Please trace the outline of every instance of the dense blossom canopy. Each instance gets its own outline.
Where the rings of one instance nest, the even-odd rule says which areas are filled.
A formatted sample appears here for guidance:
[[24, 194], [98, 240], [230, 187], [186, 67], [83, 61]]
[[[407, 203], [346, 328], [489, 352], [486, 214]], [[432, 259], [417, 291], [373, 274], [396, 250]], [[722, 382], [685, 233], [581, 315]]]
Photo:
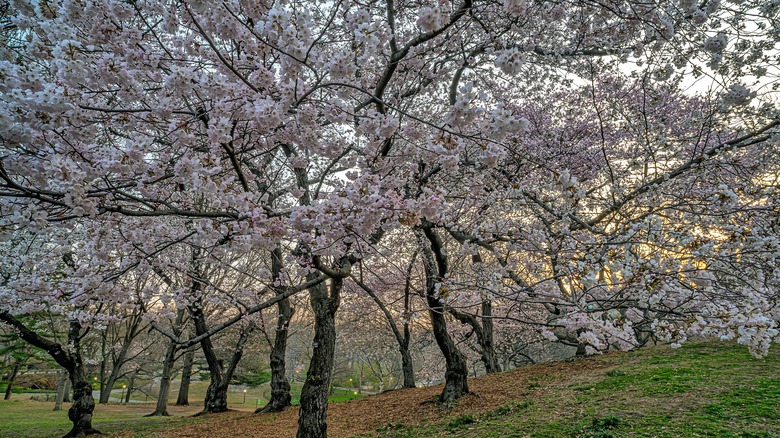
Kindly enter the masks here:
[[[695, 334], [738, 340], [760, 356], [778, 339], [780, 270], [777, 76], [780, 3], [760, 0], [458, 1], [161, 1], [13, 1], [1, 2], [0, 103], [0, 310], [14, 314], [54, 312], [90, 325], [100, 302], [140, 306], [158, 298], [161, 315], [208, 295], [209, 302], [245, 316], [274, 304], [256, 305], [257, 296], [274, 291], [291, 294], [316, 284], [316, 273], [341, 280], [355, 264], [383, 281], [366, 279], [376, 290], [416, 271], [401, 265], [439, 263], [432, 292], [443, 306], [469, 311], [482, 301], [496, 302], [506, 320], [530, 325], [544, 337], [586, 347], [588, 352], [634, 348], [653, 336], [676, 344]], [[130, 296], [120, 286], [123, 279], [163, 272], [192, 272], [192, 247], [204, 260], [252, 275], [255, 285], [224, 289], [202, 277], [205, 295], [191, 296], [186, 278]], [[239, 261], [283, 247], [284, 266], [273, 272], [269, 264]]]

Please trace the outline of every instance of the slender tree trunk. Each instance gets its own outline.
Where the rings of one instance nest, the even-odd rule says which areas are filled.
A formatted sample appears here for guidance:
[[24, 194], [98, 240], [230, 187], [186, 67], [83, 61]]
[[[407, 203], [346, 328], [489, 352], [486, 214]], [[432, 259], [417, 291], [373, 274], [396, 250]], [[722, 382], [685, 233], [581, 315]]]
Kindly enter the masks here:
[[483, 299], [482, 304], [482, 317], [483, 341], [481, 345], [482, 349], [482, 359], [488, 374], [500, 372], [502, 371], [498, 358], [495, 351], [494, 334], [492, 314], [492, 302], [487, 299]]
[[139, 328], [142, 321], [141, 314], [134, 314], [131, 318], [124, 335], [121, 347], [119, 351], [114, 358], [110, 375], [104, 389], [103, 383], [105, 382], [103, 374], [105, 365], [101, 363], [101, 384], [100, 399], [99, 403], [107, 403], [110, 397], [111, 392], [117, 380], [121, 374], [122, 368], [127, 361], [127, 356], [130, 350], [132, 344], [139, 332]]
[[176, 345], [171, 341], [166, 351], [166, 354], [163, 363], [162, 373], [160, 379], [160, 386], [155, 411], [146, 415], [147, 417], [156, 416], [169, 416], [167, 409], [168, 400], [170, 388], [172, 370], [175, 357]]
[[[101, 376], [100, 388], [101, 386], [100, 392], [99, 403], [102, 404], [108, 403], [113, 389], [120, 372], [122, 363], [118, 361], [119, 359], [113, 364], [112, 370], [106, 383]], [[124, 358], [121, 359], [124, 361]]]
[[409, 336], [408, 323], [404, 325], [405, 333], [402, 335], [396, 324], [390, 311], [371, 288], [367, 285], [353, 276], [352, 278], [358, 286], [368, 293], [383, 313], [398, 343], [402, 361], [402, 368], [405, 388], [412, 388], [416, 386], [414, 380], [414, 373], [411, 356], [409, 349]]
[[105, 377], [106, 373], [108, 357], [107, 350], [107, 343], [108, 329], [102, 332], [101, 337], [101, 356], [102, 358], [100, 363], [99, 378], [99, 398], [98, 403], [103, 404], [107, 403], [112, 389], [113, 389], [113, 381], [110, 385], [106, 385]]
[[62, 410], [62, 405], [64, 398], [66, 390], [67, 372], [63, 371], [59, 373], [58, 383], [56, 390], [57, 392], [55, 398], [55, 402], [54, 411], [58, 411]]
[[[277, 304], [279, 313], [273, 347], [270, 354], [271, 382], [271, 398], [265, 406], [257, 409], [254, 413], [271, 412], [280, 412], [291, 405], [290, 385], [286, 377], [286, 367], [285, 358], [287, 346], [289, 324], [294, 311], [288, 299], [284, 299]], [[278, 245], [271, 254], [272, 258], [272, 277], [275, 281], [279, 279], [283, 267], [281, 258], [282, 256], [281, 249]]]
[[[323, 283], [317, 285], [309, 289], [311, 305], [315, 316], [315, 333], [312, 345], [313, 352], [306, 378], [301, 394], [297, 438], [323, 438], [327, 436], [327, 423], [328, 391], [331, 381], [336, 339], [335, 317], [340, 301], [340, 292], [343, 285], [343, 278], [331, 278], [330, 295]], [[309, 274], [306, 280], [310, 280], [318, 274]]]
[[127, 386], [127, 390], [125, 394], [125, 398], [124, 403], [127, 404], [129, 403], [131, 396], [131, 394], [134, 388], [134, 383], [136, 376], [136, 372], [133, 372], [130, 376], [129, 381]]
[[[155, 411], [146, 415], [147, 417], [156, 416], [169, 416], [167, 409], [168, 400], [170, 388], [170, 383], [177, 347], [175, 343], [171, 340], [168, 345], [163, 363], [162, 373], [160, 379], [160, 386]], [[184, 319], [185, 309], [178, 310], [174, 324], [174, 331], [177, 335], [181, 333], [181, 325]]]
[[429, 308], [429, 313], [435, 340], [445, 359], [446, 366], [445, 375], [445, 385], [439, 398], [441, 403], [448, 403], [469, 392], [467, 381], [468, 374], [466, 358], [457, 348], [447, 330], [447, 324], [444, 315], [445, 310], [440, 295], [442, 291], [436, 287], [446, 275], [448, 270], [448, 263], [444, 251], [442, 241], [429, 224], [423, 226], [422, 230], [429, 243], [421, 242], [421, 247], [424, 258], [424, 262], [426, 277], [426, 298]]
[[191, 349], [186, 352], [182, 369], [182, 373], [180, 387], [176, 403], [177, 406], [188, 406], [189, 404], [188, 395], [192, 372], [192, 368], [194, 361], [195, 349]]
[[11, 374], [7, 383], [7, 386], [4, 397], [4, 400], [10, 400], [12, 393], [12, 388], [18, 373], [19, 369], [21, 365], [21, 361], [17, 360], [14, 366]]
[[406, 356], [402, 354], [402, 366], [404, 377], [404, 388], [411, 388], [416, 387], [414, 373], [412, 358], [409, 351], [411, 340], [410, 324], [411, 314], [411, 285], [412, 279], [411, 275], [418, 252], [416, 250], [407, 269], [405, 282], [404, 297], [404, 310], [403, 331], [403, 338], [402, 349], [406, 352]]

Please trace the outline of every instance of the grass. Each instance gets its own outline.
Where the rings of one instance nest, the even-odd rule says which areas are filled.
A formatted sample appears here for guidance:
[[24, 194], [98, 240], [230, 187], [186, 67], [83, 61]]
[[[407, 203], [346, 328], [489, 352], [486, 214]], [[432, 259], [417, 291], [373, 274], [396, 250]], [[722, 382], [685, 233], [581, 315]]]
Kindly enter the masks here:
[[416, 427], [396, 424], [379, 427], [376, 435], [383, 437], [534, 437], [610, 438], [625, 437], [706, 437], [767, 438], [780, 436], [780, 356], [775, 348], [766, 359], [754, 359], [743, 346], [720, 343], [693, 343], [675, 351], [664, 347], [646, 349], [624, 354], [610, 354], [594, 359], [602, 365], [590, 373], [529, 379], [526, 383], [529, 393], [526, 400], [516, 400], [490, 412], [477, 415], [464, 414], [431, 424]]
[[[67, 404], [63, 405], [65, 410], [53, 412], [53, 404], [16, 398], [8, 401], [0, 401], [0, 436], [7, 438], [30, 438], [62, 436], [70, 430], [71, 424], [67, 416]], [[151, 412], [150, 406], [136, 405], [116, 405], [97, 405], [92, 426], [104, 433], [115, 432], [130, 429], [137, 431], [149, 430], [162, 426], [170, 426], [198, 421], [202, 419], [183, 416], [144, 418], [144, 414]]]
[[[675, 438], [680, 437], [768, 438], [780, 436], [780, 356], [776, 346], [766, 359], [754, 359], [743, 346], [725, 343], [693, 343], [676, 350], [665, 347], [652, 347], [628, 353], [614, 353], [576, 361], [540, 365], [473, 380], [471, 386], [478, 394], [466, 396], [449, 408], [424, 402], [433, 398], [437, 388], [392, 391], [375, 397], [335, 404], [329, 414], [329, 436], [344, 436], [415, 437], [544, 437], [597, 438], [640, 437]], [[105, 432], [127, 431], [121, 437], [158, 436], [212, 436], [215, 429], [225, 436], [260, 437], [295, 436], [296, 410], [259, 417], [241, 411], [234, 415], [191, 418], [183, 411], [171, 411], [180, 417], [142, 418], [142, 414], [151, 411], [151, 405], [114, 405], [98, 405], [95, 417], [95, 426]], [[0, 436], [28, 438], [62, 436], [69, 427], [66, 412], [51, 412], [52, 404], [22, 400], [20, 395], [16, 400], [0, 403]], [[230, 395], [231, 407], [251, 412], [255, 397], [264, 395], [261, 387], [247, 390], [247, 404], [242, 404], [243, 392], [238, 388]], [[337, 390], [330, 401], [350, 400], [357, 396], [349, 391]], [[200, 381], [194, 388], [192, 402], [198, 400], [206, 384]], [[199, 401], [189, 412], [198, 411]], [[299, 385], [294, 385], [294, 393], [299, 392]]]
[[[154, 400], [150, 399], [147, 403], [134, 403], [128, 404], [110, 403], [106, 405], [97, 404], [92, 426], [104, 433], [132, 430], [141, 435], [146, 431], [150, 431], [162, 426], [171, 427], [204, 420], [204, 418], [192, 418], [191, 415], [199, 411], [209, 382], [191, 382], [190, 393], [191, 407], [173, 407], [177, 394], [174, 390], [169, 399], [169, 411], [173, 416], [147, 418], [143, 416], [154, 410]], [[0, 400], [0, 438], [38, 438], [62, 436], [70, 430], [71, 424], [67, 417], [68, 403], [64, 404], [64, 410], [57, 412], [52, 411], [53, 403], [33, 401], [23, 394], [15, 394], [10, 401]], [[232, 387], [227, 396], [230, 409], [253, 411], [256, 406], [266, 403], [268, 390], [262, 386], [247, 389], [245, 404], [243, 389]], [[355, 394], [351, 391], [335, 389], [329, 398], [330, 402], [340, 402], [361, 398], [364, 394]], [[293, 384], [292, 389], [294, 396], [292, 402], [298, 405], [301, 384]], [[119, 397], [121, 390], [113, 390], [112, 396]], [[143, 396], [139, 399], [135, 394], [134, 399], [138, 401], [144, 400]]]

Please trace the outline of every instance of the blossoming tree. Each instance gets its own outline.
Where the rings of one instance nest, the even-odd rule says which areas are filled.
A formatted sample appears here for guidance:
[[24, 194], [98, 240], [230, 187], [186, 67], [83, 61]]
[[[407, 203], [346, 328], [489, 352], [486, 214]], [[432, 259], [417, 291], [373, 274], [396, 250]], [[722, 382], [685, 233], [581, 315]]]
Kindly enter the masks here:
[[[84, 303], [122, 299], [112, 281], [137, 270], [155, 270], [154, 259], [175, 247], [226, 248], [238, 254], [262, 251], [286, 262], [263, 280], [275, 295], [186, 340], [173, 339], [188, 346], [306, 289], [315, 319], [314, 352], [301, 399], [299, 437], [326, 436], [327, 399], [341, 291], [357, 263], [382, 262], [372, 256], [387, 234], [406, 233], [418, 246], [433, 330], [448, 365], [443, 402], [467, 392], [465, 362], [452, 341], [442, 314], [456, 297], [467, 300], [474, 289], [459, 286], [460, 268], [447, 262], [453, 252], [469, 252], [492, 270], [478, 286], [489, 290], [485, 300], [509, 299], [544, 308], [543, 335], [581, 345], [584, 352], [641, 344], [648, 334], [680, 342], [688, 333], [737, 337], [760, 355], [777, 337], [776, 153], [778, 116], [774, 104], [775, 57], [778, 35], [778, 7], [775, 3], [671, 0], [587, 2], [487, 1], [275, 1], [13, 1], [0, 4], [3, 43], [0, 58], [0, 233], [9, 242], [31, 241], [81, 227], [79, 247], [95, 249], [62, 275], [85, 279], [56, 297], [62, 305], [48, 311], [71, 312]], [[74, 282], [41, 280], [42, 268], [30, 266], [2, 275], [2, 319], [39, 342], [14, 316], [31, 311], [21, 304]], [[70, 436], [91, 433], [91, 395], [86, 396]], [[61, 357], [76, 345], [50, 350]], [[16, 267], [15, 252], [3, 252]]]

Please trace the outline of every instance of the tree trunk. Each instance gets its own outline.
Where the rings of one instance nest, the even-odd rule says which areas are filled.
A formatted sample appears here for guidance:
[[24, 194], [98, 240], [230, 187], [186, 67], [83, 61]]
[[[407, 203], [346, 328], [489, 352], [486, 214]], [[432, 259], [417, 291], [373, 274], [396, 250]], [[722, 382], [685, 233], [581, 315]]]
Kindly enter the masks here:
[[17, 360], [14, 366], [11, 374], [7, 383], [7, 388], [4, 396], [4, 400], [10, 400], [12, 393], [12, 388], [18, 373], [19, 369], [21, 365], [21, 361]]
[[278, 412], [282, 411], [291, 405], [290, 385], [286, 376], [286, 368], [285, 357], [287, 346], [289, 322], [293, 314], [293, 310], [287, 298], [278, 303], [279, 314], [273, 348], [270, 355], [271, 380], [270, 384], [271, 388], [271, 398], [265, 406], [256, 410], [255, 413], [268, 412]]
[[[201, 340], [201, 347], [207, 362], [210, 375], [210, 382], [205, 395], [204, 404], [204, 409], [198, 414], [224, 412], [228, 410], [227, 403], [227, 387], [222, 385], [223, 379], [222, 364], [217, 356], [210, 338], [208, 337]], [[202, 303], [198, 300], [190, 306], [190, 314], [195, 326], [195, 331], [196, 335], [202, 335], [208, 331], [208, 327], [202, 309]]]
[[402, 361], [402, 366], [405, 388], [412, 388], [416, 386], [414, 380], [414, 373], [411, 356], [409, 349], [409, 335], [408, 322], [404, 326], [404, 334], [402, 335], [396, 324], [390, 311], [369, 286], [356, 278], [352, 277], [356, 284], [368, 293], [383, 313], [398, 343]]
[[441, 403], [448, 403], [469, 392], [467, 382], [468, 375], [466, 358], [457, 348], [447, 330], [447, 325], [444, 313], [443, 299], [439, 296], [443, 291], [436, 287], [446, 275], [448, 270], [448, 262], [444, 253], [442, 241], [429, 224], [425, 224], [422, 230], [429, 243], [421, 242], [421, 248], [423, 253], [426, 278], [426, 298], [429, 308], [429, 314], [435, 339], [445, 359], [446, 364], [445, 379], [445, 385], [439, 398]]
[[[160, 379], [160, 386], [155, 411], [150, 414], [145, 415], [146, 417], [159, 416], [169, 416], [167, 410], [167, 406], [170, 388], [170, 382], [177, 349], [177, 345], [171, 340], [169, 343], [164, 360], [162, 372]], [[185, 314], [184, 309], [178, 310], [174, 324], [174, 331], [177, 335], [181, 333], [181, 325]]]
[[483, 336], [480, 344], [481, 346], [482, 360], [488, 374], [501, 372], [501, 369], [495, 350], [493, 331], [492, 306], [492, 302], [487, 299], [483, 299], [481, 308], [482, 312], [482, 326]]
[[[210, 337], [204, 338], [201, 342], [201, 347], [207, 362], [210, 374], [210, 383], [207, 389], [204, 401], [204, 410], [195, 415], [224, 412], [228, 411], [227, 394], [229, 383], [242, 356], [244, 345], [252, 328], [245, 328], [241, 333], [232, 357], [227, 369], [223, 369], [223, 365], [217, 356]], [[202, 303], [199, 298], [190, 307], [190, 314], [195, 325], [196, 336], [200, 336], [208, 331], [207, 323], [202, 310]], [[201, 284], [195, 281], [196, 286]], [[198, 296], [194, 292], [193, 296]]]
[[63, 394], [63, 402], [68, 403], [72, 402], [71, 397], [71, 384], [70, 379], [66, 378], [65, 383]]
[[65, 396], [66, 390], [67, 372], [62, 370], [59, 375], [56, 391], [54, 411], [58, 411], [62, 410], [62, 404]]
[[403, 321], [403, 339], [402, 348], [407, 354], [402, 353], [402, 367], [404, 378], [404, 388], [411, 388], [416, 387], [414, 373], [412, 358], [409, 349], [411, 341], [410, 325], [411, 313], [411, 290], [412, 272], [416, 257], [419, 252], [415, 251], [406, 273], [404, 296], [404, 313], [405, 317]]
[[[227, 395], [230, 382], [233, 376], [239, 362], [243, 354], [243, 349], [252, 328], [247, 328], [242, 331], [230, 361], [226, 370], [223, 371], [221, 361], [217, 360], [212, 346], [203, 350], [210, 365], [211, 380], [207, 390], [204, 402], [204, 410], [195, 415], [201, 415], [207, 413], [218, 413], [228, 411]], [[212, 360], [216, 362], [216, 367], [211, 367]]]
[[177, 406], [188, 406], [189, 404], [188, 395], [192, 372], [192, 368], [194, 361], [195, 349], [191, 349], [186, 352], [182, 369], [182, 373], [180, 387], [176, 403]]
[[81, 324], [76, 320], [70, 321], [68, 335], [68, 350], [64, 349], [61, 345], [45, 338], [31, 330], [8, 312], [0, 311], [0, 320], [14, 328], [22, 339], [34, 346], [46, 351], [57, 363], [68, 371], [70, 379], [74, 386], [74, 402], [70, 407], [68, 415], [73, 424], [71, 431], [64, 438], [82, 437], [86, 435], [100, 433], [92, 428], [91, 421], [95, 403], [92, 394], [92, 388], [84, 372], [80, 346], [81, 334]]
[[117, 366], [119, 364], [115, 362], [112, 370], [110, 374], [107, 382], [105, 382], [101, 375], [100, 390], [100, 394], [98, 403], [103, 404], [108, 403], [114, 386], [121, 370], [121, 365]]
[[125, 394], [125, 398], [124, 403], [127, 404], [129, 403], [131, 396], [131, 394], [134, 388], [134, 383], [136, 375], [136, 372], [133, 372], [130, 376], [129, 381], [127, 386], [127, 390]]
[[465, 356], [458, 350], [447, 330], [447, 324], [443, 313], [443, 309], [437, 297], [428, 294], [427, 299], [429, 307], [429, 313], [431, 320], [435, 339], [445, 359], [446, 364], [445, 379], [445, 385], [439, 398], [440, 402], [444, 403], [448, 403], [456, 399], [469, 392], [467, 382], [468, 370]]
[[[336, 333], [335, 326], [335, 317], [340, 301], [340, 292], [343, 285], [343, 278], [331, 278], [330, 295], [322, 283], [310, 288], [310, 300], [315, 319], [315, 333], [312, 345], [313, 352], [306, 378], [301, 394], [297, 438], [323, 438], [327, 436], [327, 422], [328, 390], [330, 385], [334, 360]], [[307, 276], [308, 281], [317, 275], [312, 273]]]
[[107, 403], [112, 389], [113, 389], [113, 381], [110, 385], [106, 385], [105, 377], [107, 368], [108, 357], [107, 350], [107, 346], [108, 328], [101, 333], [101, 358], [99, 373], [99, 398], [98, 403], [103, 404]]
[[[287, 346], [289, 324], [294, 311], [288, 299], [284, 299], [277, 304], [279, 313], [273, 347], [270, 354], [271, 382], [271, 398], [265, 406], [257, 409], [254, 413], [271, 412], [278, 412], [282, 411], [291, 405], [290, 385], [286, 377], [286, 367], [285, 358]], [[275, 281], [279, 279], [283, 266], [281, 249], [278, 245], [271, 254], [272, 260], [272, 277]]]
[[68, 417], [72, 421], [73, 426], [70, 432], [63, 437], [70, 438], [82, 437], [92, 434], [97, 434], [101, 433], [93, 428], [91, 422], [95, 405], [95, 402], [92, 394], [93, 388], [86, 375], [83, 365], [80, 348], [81, 326], [78, 321], [71, 321], [69, 333], [69, 345], [71, 349], [71, 360], [67, 367], [70, 379], [73, 389], [73, 402], [68, 411]]

